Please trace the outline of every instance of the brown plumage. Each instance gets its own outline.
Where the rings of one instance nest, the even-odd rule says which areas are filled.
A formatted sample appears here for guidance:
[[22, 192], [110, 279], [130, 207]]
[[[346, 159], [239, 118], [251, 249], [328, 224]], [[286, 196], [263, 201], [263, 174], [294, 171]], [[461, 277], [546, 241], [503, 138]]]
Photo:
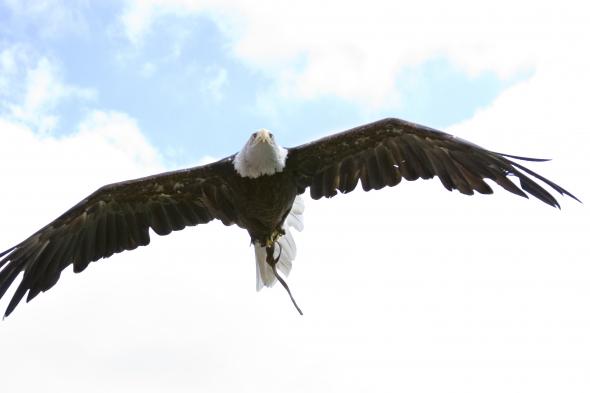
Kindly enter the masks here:
[[[453, 136], [433, 129], [401, 120], [389, 118], [362, 126], [287, 150], [286, 158], [277, 152], [277, 159], [284, 160], [271, 173], [247, 176], [238, 173], [236, 154], [211, 164], [108, 185], [99, 189], [28, 238], [0, 254], [0, 299], [21, 271], [25, 273], [4, 314], [9, 315], [26, 294], [28, 301], [55, 285], [66, 266], [73, 265], [74, 272], [81, 272], [93, 261], [149, 244], [149, 229], [160, 235], [217, 219], [228, 225], [236, 224], [248, 230], [254, 243], [271, 250], [283, 231], [283, 225], [296, 196], [309, 188], [312, 199], [327, 198], [354, 190], [360, 181], [363, 190], [367, 191], [400, 184], [402, 178], [410, 181], [438, 177], [445, 188], [470, 195], [475, 193], [492, 194], [492, 189], [484, 180], [490, 179], [512, 193], [525, 197], [529, 194], [554, 207], [559, 207], [559, 203], [538, 181], [560, 194], [579, 200], [563, 188], [519, 164], [513, 160], [537, 161], [541, 160], [495, 153]], [[518, 185], [509, 180], [510, 175], [518, 180]], [[270, 134], [275, 149], [280, 149]]]

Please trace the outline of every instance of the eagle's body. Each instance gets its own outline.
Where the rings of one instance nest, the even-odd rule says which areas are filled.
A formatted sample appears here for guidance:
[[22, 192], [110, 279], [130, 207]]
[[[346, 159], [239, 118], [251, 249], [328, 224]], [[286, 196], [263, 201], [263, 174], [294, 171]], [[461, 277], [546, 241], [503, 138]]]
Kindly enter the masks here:
[[283, 171], [266, 174], [255, 177], [243, 177], [234, 171], [226, 179], [235, 198], [236, 209], [243, 212], [237, 225], [248, 230], [252, 240], [264, 245], [271, 240], [272, 234], [281, 229], [284, 220], [289, 212], [297, 194], [297, 187], [289, 173]]
[[[438, 178], [445, 188], [470, 195], [475, 192], [491, 194], [493, 189], [483, 180], [490, 179], [512, 193], [526, 197], [527, 193], [552, 206], [559, 207], [557, 200], [533, 179], [539, 181], [560, 194], [576, 198], [563, 188], [512, 160], [543, 161], [495, 153], [437, 130], [396, 119], [384, 119], [290, 149], [280, 147], [268, 131], [262, 130], [253, 134], [240, 152], [211, 164], [108, 185], [101, 188], [25, 240], [0, 254], [0, 299], [22, 271], [23, 277], [8, 306], [5, 315], [9, 315], [28, 292], [27, 301], [53, 286], [67, 266], [72, 265], [75, 272], [83, 271], [90, 262], [109, 257], [115, 253], [149, 244], [149, 228], [159, 235], [166, 235], [173, 231], [219, 219], [226, 225], [235, 224], [247, 230], [254, 245], [257, 264], [257, 288], [272, 285], [277, 279], [289, 290], [275, 268], [288, 275], [296, 251], [289, 227], [301, 230], [303, 207], [300, 196], [308, 187], [313, 200], [355, 190], [359, 180], [365, 192], [398, 185], [402, 179], [409, 180]], [[520, 187], [510, 181], [507, 176], [517, 177]]]

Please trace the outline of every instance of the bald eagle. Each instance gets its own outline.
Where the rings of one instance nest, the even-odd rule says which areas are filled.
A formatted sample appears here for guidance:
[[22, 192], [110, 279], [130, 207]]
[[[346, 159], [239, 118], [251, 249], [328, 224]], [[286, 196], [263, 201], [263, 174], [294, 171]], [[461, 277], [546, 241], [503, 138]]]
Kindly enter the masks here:
[[[309, 189], [312, 199], [328, 198], [353, 191], [360, 180], [363, 191], [376, 190], [397, 185], [403, 180], [431, 179], [436, 176], [447, 190], [457, 190], [464, 194], [492, 194], [492, 189], [484, 180], [488, 178], [512, 193], [528, 198], [527, 193], [556, 208], [560, 204], [539, 182], [558, 193], [579, 200], [560, 186], [519, 164], [514, 160], [545, 161], [493, 152], [443, 132], [395, 118], [387, 118], [292, 148], [284, 148], [278, 145], [272, 133], [264, 129], [252, 134], [243, 148], [235, 154], [210, 164], [107, 185], [99, 189], [20, 243], [0, 253], [0, 299], [22, 271], [24, 275], [5, 311], [5, 316], [9, 315], [28, 292], [27, 302], [55, 285], [64, 269], [71, 264], [75, 273], [83, 271], [90, 263], [117, 253], [150, 244], [149, 228], [159, 236], [216, 219], [229, 226], [235, 224], [247, 230], [255, 250], [258, 289], [273, 285], [277, 280], [284, 286], [297, 310], [301, 313], [278, 269], [285, 277], [289, 273], [296, 249], [290, 229], [302, 229], [303, 206], [300, 195]], [[520, 186], [509, 180], [509, 176], [517, 178]]]

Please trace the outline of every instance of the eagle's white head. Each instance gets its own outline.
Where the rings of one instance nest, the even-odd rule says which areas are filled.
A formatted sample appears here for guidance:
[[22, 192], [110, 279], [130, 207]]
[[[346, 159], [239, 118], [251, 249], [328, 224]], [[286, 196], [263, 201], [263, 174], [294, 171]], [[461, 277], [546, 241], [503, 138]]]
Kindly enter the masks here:
[[280, 172], [284, 169], [288, 151], [277, 144], [272, 133], [265, 129], [261, 129], [252, 134], [244, 146], [234, 159], [234, 167], [238, 173], [243, 177], [255, 178], [264, 175], [271, 175], [275, 173]]

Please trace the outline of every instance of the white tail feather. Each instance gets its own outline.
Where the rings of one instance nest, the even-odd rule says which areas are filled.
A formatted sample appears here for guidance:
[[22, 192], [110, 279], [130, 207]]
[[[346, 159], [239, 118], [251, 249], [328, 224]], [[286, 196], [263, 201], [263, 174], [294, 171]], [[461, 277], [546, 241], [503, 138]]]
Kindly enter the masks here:
[[[284, 276], [288, 276], [291, 270], [293, 262], [296, 256], [296, 246], [290, 228], [291, 226], [299, 231], [303, 230], [303, 217], [304, 205], [301, 197], [297, 196], [283, 226], [285, 234], [278, 239], [279, 246], [275, 247], [274, 254], [275, 259], [280, 254], [280, 258], [277, 264], [277, 268]], [[264, 247], [255, 242], [256, 276], [256, 287], [258, 291], [265, 286], [271, 287], [275, 284], [276, 279], [271, 268], [266, 261], [266, 251]]]

